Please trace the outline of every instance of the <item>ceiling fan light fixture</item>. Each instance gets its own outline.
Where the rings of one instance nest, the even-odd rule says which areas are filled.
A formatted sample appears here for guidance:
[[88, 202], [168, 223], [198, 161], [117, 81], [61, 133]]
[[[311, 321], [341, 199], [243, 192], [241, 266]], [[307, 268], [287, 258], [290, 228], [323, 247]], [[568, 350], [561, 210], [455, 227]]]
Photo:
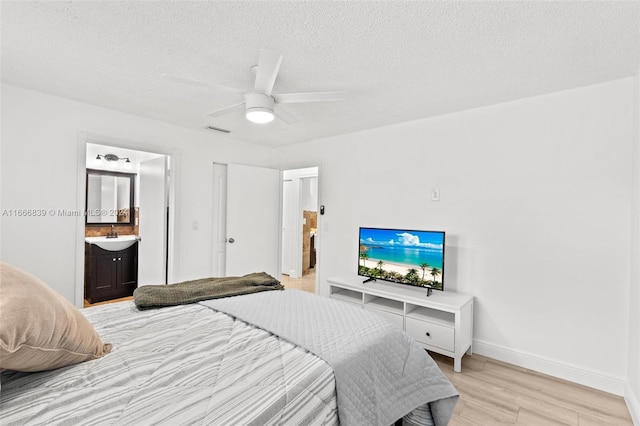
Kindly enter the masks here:
[[246, 113], [246, 119], [254, 123], [261, 124], [265, 124], [270, 122], [274, 120], [274, 115], [273, 111], [267, 108], [261, 107], [256, 107], [252, 108], [247, 108]]
[[[204, 115], [208, 117], [219, 117], [232, 112], [238, 112], [244, 109], [246, 121], [259, 124], [266, 124], [275, 120], [275, 104], [286, 104], [335, 101], [344, 100], [344, 92], [335, 91], [329, 92], [284, 93], [272, 94], [273, 90], [283, 58], [282, 54], [271, 50], [261, 49], [257, 65], [250, 68], [255, 77], [255, 81], [252, 92], [244, 93], [244, 102], [239, 102], [213, 111]], [[241, 93], [245, 91], [234, 88], [181, 77], [163, 74], [161, 78], [204, 87], [212, 88]], [[278, 106], [278, 118], [281, 123], [288, 125], [297, 123], [298, 119], [281, 106]], [[227, 132], [223, 129], [211, 126], [205, 127], [212, 130]]]
[[254, 123], [261, 124], [265, 124], [274, 120], [274, 107], [275, 103], [273, 97], [259, 93], [249, 93], [245, 95], [246, 115], [246, 119]]

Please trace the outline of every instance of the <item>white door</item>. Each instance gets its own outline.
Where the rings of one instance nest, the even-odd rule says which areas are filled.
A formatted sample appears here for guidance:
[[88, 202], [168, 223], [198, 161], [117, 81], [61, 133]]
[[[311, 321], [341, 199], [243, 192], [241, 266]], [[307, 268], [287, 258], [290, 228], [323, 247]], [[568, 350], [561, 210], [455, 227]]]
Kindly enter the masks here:
[[281, 234], [281, 174], [279, 170], [260, 167], [232, 164], [228, 164], [227, 169], [226, 248], [226, 276], [239, 276], [254, 272], [265, 272], [277, 278], [280, 276]]
[[167, 156], [163, 156], [140, 163], [139, 180], [139, 233], [141, 240], [139, 244], [138, 263], [138, 286], [153, 284], [166, 284], [166, 243], [167, 221], [167, 181], [166, 177], [167, 163]]

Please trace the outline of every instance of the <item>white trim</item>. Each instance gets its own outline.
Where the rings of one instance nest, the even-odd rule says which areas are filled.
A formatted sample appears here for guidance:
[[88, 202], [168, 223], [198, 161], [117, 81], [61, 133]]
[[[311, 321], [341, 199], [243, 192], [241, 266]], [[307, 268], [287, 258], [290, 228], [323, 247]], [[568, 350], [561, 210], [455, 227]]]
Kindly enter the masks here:
[[180, 253], [180, 233], [176, 231], [180, 220], [180, 213], [179, 209], [181, 192], [178, 190], [181, 179], [182, 161], [182, 151], [173, 147], [168, 155], [170, 163], [169, 168], [170, 177], [169, 180], [169, 214], [168, 247], [167, 262], [168, 260], [167, 271], [167, 285], [179, 281], [180, 274], [179, 271], [178, 253]]
[[294, 194], [293, 199], [294, 209], [294, 226], [295, 238], [293, 251], [295, 260], [293, 261], [294, 269], [294, 273], [293, 278], [301, 278], [303, 275], [303, 223], [304, 219], [303, 212], [301, 209], [301, 198], [302, 192], [301, 179], [297, 176], [291, 180], [294, 186], [292, 191]]
[[627, 381], [625, 388], [624, 398], [629, 411], [633, 422], [635, 426], [640, 426], [640, 401], [639, 396], [635, 394], [631, 386]]
[[316, 165], [318, 182], [317, 193], [317, 231], [315, 239], [316, 256], [315, 275], [315, 294], [320, 296], [320, 279], [322, 263], [321, 258], [323, 250], [321, 249], [322, 237], [323, 233], [322, 228], [324, 215], [320, 213], [320, 207], [322, 205], [322, 186], [321, 182], [322, 170], [322, 161]]
[[620, 377], [615, 377], [605, 373], [580, 366], [521, 351], [508, 348], [476, 339], [473, 340], [473, 351], [478, 354], [525, 368], [546, 374], [617, 395], [623, 396], [625, 389], [625, 379]]
[[282, 254], [283, 246], [282, 241], [283, 235], [282, 231], [283, 223], [283, 171], [278, 169], [274, 169], [279, 171], [278, 185], [278, 189], [279, 199], [278, 204], [279, 208], [278, 217], [278, 246], [277, 250], [278, 255], [277, 266], [277, 275], [278, 279], [281, 279], [282, 273]]
[[[76, 217], [76, 234], [75, 232], [76, 247], [75, 270], [76, 274], [74, 292], [74, 302], [76, 307], [82, 308], [84, 301], [84, 284], [85, 258], [84, 247], [85, 225], [85, 218], [83, 214]], [[84, 211], [85, 205], [86, 181], [86, 146], [88, 138], [87, 133], [78, 131], [77, 136], [77, 192], [76, 211]]]

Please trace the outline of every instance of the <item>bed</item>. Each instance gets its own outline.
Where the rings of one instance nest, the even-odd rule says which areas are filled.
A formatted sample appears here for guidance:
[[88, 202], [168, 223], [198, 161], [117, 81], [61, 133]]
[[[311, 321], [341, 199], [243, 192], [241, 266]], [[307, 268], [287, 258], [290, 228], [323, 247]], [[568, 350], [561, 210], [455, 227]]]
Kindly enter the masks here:
[[[403, 417], [405, 424], [447, 424], [457, 399], [457, 393], [425, 351], [403, 333], [379, 316], [334, 300], [294, 290], [285, 290], [243, 295], [142, 311], [132, 302], [122, 302], [79, 310], [103, 341], [112, 344], [110, 352], [99, 358], [51, 370], [36, 372], [3, 371], [0, 375], [0, 422], [4, 425], [54, 425], [58, 424], [89, 425], [325, 425], [392, 424]], [[385, 346], [407, 346], [399, 352]], [[342, 325], [344, 332], [335, 330]]]

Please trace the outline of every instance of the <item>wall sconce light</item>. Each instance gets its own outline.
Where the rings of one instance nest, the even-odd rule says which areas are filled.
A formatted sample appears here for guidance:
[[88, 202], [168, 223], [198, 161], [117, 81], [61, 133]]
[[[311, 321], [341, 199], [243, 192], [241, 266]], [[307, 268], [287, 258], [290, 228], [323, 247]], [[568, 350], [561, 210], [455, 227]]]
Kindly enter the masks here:
[[124, 160], [127, 162], [125, 163], [130, 163], [130, 159], [128, 157], [124, 158], [121, 158], [116, 155], [112, 154], [108, 154], [104, 155], [98, 154], [96, 158], [97, 160], [104, 159], [110, 162], [118, 161], [120, 160]]

